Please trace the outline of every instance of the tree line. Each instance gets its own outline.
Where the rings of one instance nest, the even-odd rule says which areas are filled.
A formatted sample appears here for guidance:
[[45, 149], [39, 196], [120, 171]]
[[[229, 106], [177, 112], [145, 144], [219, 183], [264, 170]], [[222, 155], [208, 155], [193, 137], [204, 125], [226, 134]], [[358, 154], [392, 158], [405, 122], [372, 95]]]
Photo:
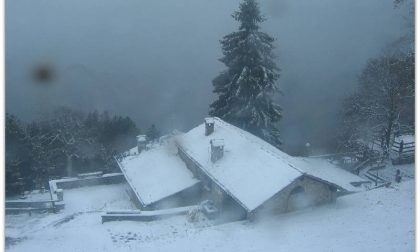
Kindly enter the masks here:
[[[79, 173], [95, 171], [118, 172], [119, 169], [113, 158], [115, 154], [123, 152], [137, 145], [135, 136], [142, 133], [131, 118], [122, 116], [110, 115], [107, 111], [100, 113], [96, 111], [88, 113], [72, 110], [68, 108], [61, 107], [40, 119], [28, 123], [22, 122], [17, 116], [6, 113], [6, 194], [13, 194], [20, 193], [22, 189], [27, 190], [47, 186], [48, 180], [68, 176], [73, 176]], [[158, 129], [153, 125], [146, 132], [153, 139], [159, 136]]]

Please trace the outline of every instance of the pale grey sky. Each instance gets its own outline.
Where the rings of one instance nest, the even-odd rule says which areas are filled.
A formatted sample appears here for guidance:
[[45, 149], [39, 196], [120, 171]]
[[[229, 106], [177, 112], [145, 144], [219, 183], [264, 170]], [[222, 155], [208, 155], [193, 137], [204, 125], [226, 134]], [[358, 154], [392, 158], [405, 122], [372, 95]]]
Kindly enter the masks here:
[[[6, 0], [6, 110], [28, 120], [34, 118], [59, 104], [87, 111], [98, 109], [131, 116], [143, 130], [154, 122], [163, 130], [175, 128], [186, 130], [201, 122], [208, 110], [208, 105], [213, 99], [211, 81], [224, 67], [217, 59], [221, 57], [219, 41], [223, 36], [236, 29], [237, 25], [230, 15], [238, 6], [239, 0], [121, 0]], [[340, 101], [355, 88], [357, 75], [368, 58], [378, 55], [406, 32], [406, 24], [404, 18], [408, 12], [407, 6], [395, 9], [392, 0], [267, 0], [261, 1], [261, 8], [267, 19], [261, 28], [276, 38], [277, 62], [282, 71], [278, 85], [285, 95], [279, 98], [284, 110], [284, 117], [281, 124], [285, 143], [322, 142], [335, 126], [335, 116]], [[55, 67], [57, 77], [52, 85], [44, 87], [34, 84], [30, 77], [32, 67], [40, 63], [48, 63]]]

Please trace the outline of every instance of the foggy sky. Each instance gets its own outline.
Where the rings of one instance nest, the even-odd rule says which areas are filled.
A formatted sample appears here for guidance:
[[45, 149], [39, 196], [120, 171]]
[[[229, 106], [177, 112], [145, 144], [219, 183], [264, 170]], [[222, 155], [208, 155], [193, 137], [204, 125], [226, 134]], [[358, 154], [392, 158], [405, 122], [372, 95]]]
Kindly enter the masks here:
[[[211, 80], [225, 67], [217, 60], [222, 56], [219, 41], [225, 35], [237, 29], [238, 25], [230, 15], [237, 9], [239, 0], [121, 0], [6, 0], [6, 111], [13, 113], [26, 120], [35, 118], [58, 105], [62, 105], [85, 111], [101, 110], [131, 116], [143, 130], [154, 123], [164, 131], [174, 129], [187, 130], [200, 123], [208, 111], [208, 106], [215, 98], [212, 92]], [[407, 5], [395, 10], [392, 0], [271, 0], [261, 1], [261, 8], [267, 19], [262, 25], [262, 29], [276, 38], [277, 65], [282, 69], [278, 84], [284, 95], [278, 98], [284, 110], [281, 126], [284, 144], [321, 143], [335, 127], [335, 118], [340, 101], [354, 90], [357, 76], [368, 58], [378, 55], [406, 32], [405, 16], [408, 11]], [[31, 71], [36, 64], [49, 64], [55, 69], [56, 77], [51, 85], [43, 86], [35, 84], [31, 77]]]

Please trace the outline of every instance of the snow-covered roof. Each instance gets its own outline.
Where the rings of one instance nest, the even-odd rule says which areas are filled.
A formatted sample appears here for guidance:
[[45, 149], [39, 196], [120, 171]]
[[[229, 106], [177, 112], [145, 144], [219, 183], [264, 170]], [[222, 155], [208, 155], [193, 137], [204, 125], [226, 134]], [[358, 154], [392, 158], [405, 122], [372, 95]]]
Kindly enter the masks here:
[[350, 183], [355, 182], [363, 182], [367, 181], [362, 178], [340, 168], [330, 162], [326, 159], [322, 158], [311, 158], [293, 157], [296, 162], [295, 164], [302, 173], [317, 178], [334, 185], [341, 189], [350, 192], [364, 191], [362, 188], [355, 187]]
[[[363, 179], [333, 166], [328, 161], [315, 159], [293, 157], [279, 150], [265, 141], [218, 118], [214, 118], [214, 132], [206, 137], [204, 133], [205, 129], [203, 124], [178, 137], [177, 143], [185, 152], [199, 164], [205, 173], [249, 211], [253, 210], [301, 176], [307, 174], [346, 190], [351, 191], [358, 190], [349, 182], [362, 181]], [[210, 157], [210, 143], [211, 139], [224, 139], [224, 157], [212, 164]]]
[[146, 135], [140, 135], [136, 136], [138, 142], [145, 142], [146, 140]]
[[126, 179], [142, 204], [146, 206], [190, 187], [199, 182], [187, 168], [185, 164], [177, 154], [177, 150], [170, 139], [160, 144], [156, 144], [150, 149], [137, 154], [135, 147], [129, 151], [130, 155], [122, 159], [119, 163], [121, 169]]

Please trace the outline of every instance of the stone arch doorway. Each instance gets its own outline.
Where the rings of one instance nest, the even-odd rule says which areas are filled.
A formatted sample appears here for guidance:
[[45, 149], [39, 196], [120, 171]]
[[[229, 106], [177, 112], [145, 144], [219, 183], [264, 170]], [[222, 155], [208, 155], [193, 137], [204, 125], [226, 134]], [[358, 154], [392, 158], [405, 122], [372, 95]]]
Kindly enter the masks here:
[[288, 197], [287, 204], [287, 212], [306, 208], [312, 205], [313, 202], [312, 202], [311, 198], [307, 192], [305, 192], [304, 188], [301, 186], [296, 186], [290, 193]]

